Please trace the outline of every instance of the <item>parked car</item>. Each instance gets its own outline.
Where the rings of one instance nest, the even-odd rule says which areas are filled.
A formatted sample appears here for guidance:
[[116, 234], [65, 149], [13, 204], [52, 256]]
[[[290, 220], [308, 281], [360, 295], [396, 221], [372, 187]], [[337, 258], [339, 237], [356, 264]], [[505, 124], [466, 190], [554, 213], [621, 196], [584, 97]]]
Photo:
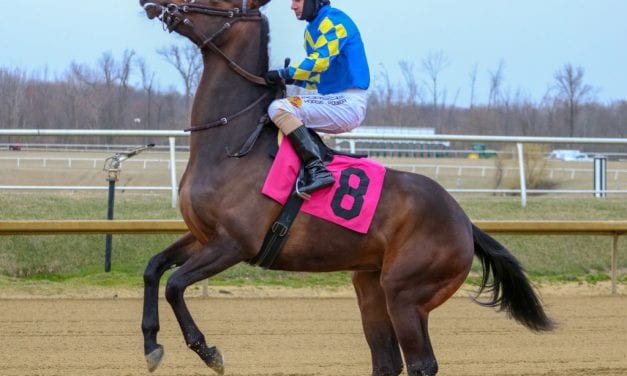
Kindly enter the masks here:
[[553, 159], [567, 161], [589, 161], [593, 160], [586, 154], [578, 150], [556, 149], [551, 152], [549, 156], [550, 159]]

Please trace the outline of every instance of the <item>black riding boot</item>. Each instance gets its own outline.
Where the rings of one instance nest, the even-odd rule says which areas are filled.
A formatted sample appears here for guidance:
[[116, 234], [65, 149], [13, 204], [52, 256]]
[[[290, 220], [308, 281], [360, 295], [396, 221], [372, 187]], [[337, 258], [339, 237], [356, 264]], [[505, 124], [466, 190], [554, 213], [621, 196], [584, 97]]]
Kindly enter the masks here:
[[333, 184], [335, 180], [330, 172], [326, 168], [322, 162], [318, 147], [309, 133], [308, 129], [304, 126], [300, 126], [288, 135], [288, 137], [292, 144], [297, 154], [305, 166], [305, 179], [304, 186], [298, 188], [301, 193], [310, 193], [316, 190]]

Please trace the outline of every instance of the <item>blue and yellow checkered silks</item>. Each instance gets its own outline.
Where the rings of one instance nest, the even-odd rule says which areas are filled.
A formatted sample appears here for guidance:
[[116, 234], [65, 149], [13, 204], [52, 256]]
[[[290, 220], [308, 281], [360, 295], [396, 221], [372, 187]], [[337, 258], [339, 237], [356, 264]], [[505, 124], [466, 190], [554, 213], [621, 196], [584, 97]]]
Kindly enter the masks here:
[[305, 49], [308, 56], [301, 62], [288, 68], [288, 75], [295, 80], [295, 84], [308, 89], [316, 90], [322, 95], [337, 93], [351, 88], [362, 89], [368, 89], [370, 82], [370, 73], [363, 43], [358, 29], [354, 22], [342, 11], [328, 5], [321, 8], [315, 19], [310, 22], [305, 31]]

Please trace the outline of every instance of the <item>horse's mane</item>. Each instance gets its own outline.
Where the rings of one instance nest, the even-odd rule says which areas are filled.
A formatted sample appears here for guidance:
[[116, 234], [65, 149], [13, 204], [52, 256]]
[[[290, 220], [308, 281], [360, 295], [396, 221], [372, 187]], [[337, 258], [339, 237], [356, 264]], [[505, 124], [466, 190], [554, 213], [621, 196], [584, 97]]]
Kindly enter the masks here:
[[261, 22], [260, 49], [258, 65], [259, 72], [267, 72], [269, 68], [269, 52], [270, 28], [268, 18], [262, 14], [261, 17], [262, 18]]

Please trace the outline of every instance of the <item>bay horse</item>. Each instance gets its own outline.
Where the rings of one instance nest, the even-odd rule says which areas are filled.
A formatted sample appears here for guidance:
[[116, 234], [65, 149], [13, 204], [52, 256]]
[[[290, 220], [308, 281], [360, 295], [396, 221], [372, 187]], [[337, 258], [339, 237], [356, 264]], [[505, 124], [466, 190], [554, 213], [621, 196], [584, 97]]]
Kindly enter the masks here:
[[[255, 258], [265, 234], [281, 210], [280, 205], [261, 194], [262, 184], [271, 166], [268, 150], [277, 140], [274, 126], [263, 127], [254, 145], [237, 159], [227, 151], [242, 145], [265, 114], [270, 101], [275, 97], [276, 88], [267, 87], [260, 76], [268, 70], [268, 21], [259, 9], [271, 0], [139, 0], [149, 19], [159, 18], [165, 28], [189, 38], [202, 52], [204, 70], [194, 99], [191, 117], [190, 157], [179, 187], [180, 209], [189, 232], [152, 258], [145, 269], [143, 319], [144, 349], [149, 371], [154, 371], [163, 359], [164, 349], [156, 340], [159, 328], [158, 305], [159, 280], [167, 269], [178, 267], [167, 280], [165, 296], [177, 319], [187, 345], [216, 373], [224, 374], [223, 357], [218, 349], [207, 345], [205, 337], [194, 322], [184, 300], [184, 292], [191, 284], [213, 276], [237, 264]], [[450, 298], [466, 279], [475, 255], [481, 261], [483, 274], [480, 290], [491, 289], [491, 298], [484, 305], [498, 308], [533, 331], [551, 330], [553, 325], [518, 262], [502, 245], [473, 225], [458, 203], [439, 184], [425, 176], [387, 169], [379, 204], [368, 233], [360, 234], [303, 213], [297, 216], [281, 252], [270, 268], [275, 270], [317, 272], [351, 271], [366, 340], [371, 352], [372, 376], [399, 376], [405, 366], [409, 376], [431, 376], [437, 374], [438, 366], [428, 334], [428, 314]]]

